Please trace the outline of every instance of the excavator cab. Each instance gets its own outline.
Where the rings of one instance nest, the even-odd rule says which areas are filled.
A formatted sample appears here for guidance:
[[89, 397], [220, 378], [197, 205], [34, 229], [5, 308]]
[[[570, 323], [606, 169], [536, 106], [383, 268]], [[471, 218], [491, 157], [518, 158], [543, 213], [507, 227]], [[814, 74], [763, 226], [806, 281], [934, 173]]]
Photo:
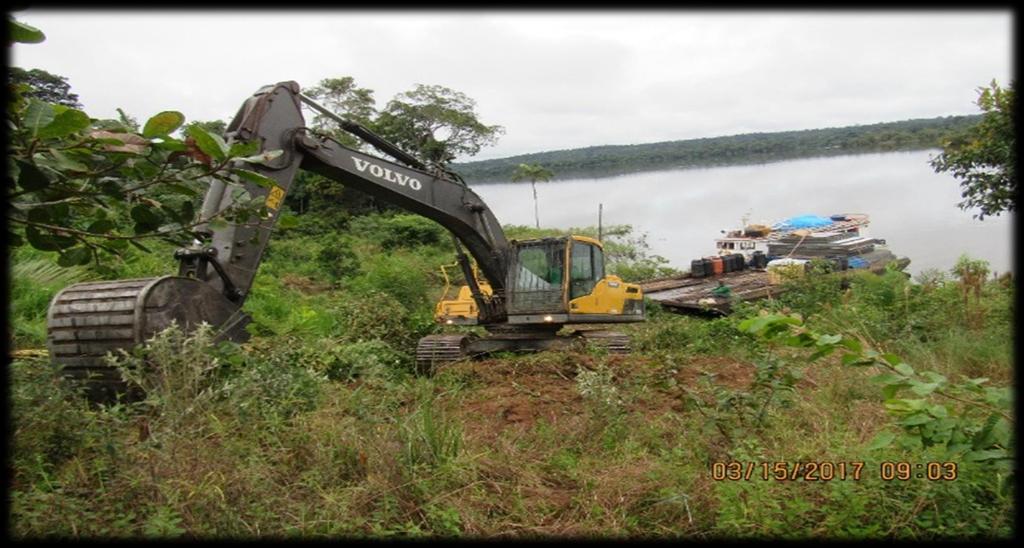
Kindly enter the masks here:
[[[575, 236], [547, 238], [511, 242], [511, 253], [506, 284], [507, 320], [508, 324], [559, 326], [563, 324], [590, 323], [615, 323], [645, 320], [642, 294], [638, 285], [626, 283], [615, 275], [606, 275], [603, 246], [600, 241], [584, 236]], [[440, 324], [478, 324], [478, 312], [470, 286], [461, 286], [457, 298], [449, 300], [442, 298], [436, 308], [435, 318]], [[481, 291], [487, 295], [491, 294], [490, 286], [479, 282]]]

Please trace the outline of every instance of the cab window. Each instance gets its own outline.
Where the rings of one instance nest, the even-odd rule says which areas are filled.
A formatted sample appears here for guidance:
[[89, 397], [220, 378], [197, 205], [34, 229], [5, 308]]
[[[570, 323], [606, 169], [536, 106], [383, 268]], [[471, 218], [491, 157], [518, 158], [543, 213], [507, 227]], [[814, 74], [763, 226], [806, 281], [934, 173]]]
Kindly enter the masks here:
[[561, 265], [556, 248], [554, 253], [543, 247], [527, 247], [519, 250], [519, 260], [520, 270], [515, 287], [519, 290], [546, 290], [557, 289], [561, 287], [562, 275]]
[[600, 248], [591, 244], [576, 241], [572, 242], [571, 259], [570, 299], [574, 299], [592, 292], [597, 282], [604, 277], [603, 253]]

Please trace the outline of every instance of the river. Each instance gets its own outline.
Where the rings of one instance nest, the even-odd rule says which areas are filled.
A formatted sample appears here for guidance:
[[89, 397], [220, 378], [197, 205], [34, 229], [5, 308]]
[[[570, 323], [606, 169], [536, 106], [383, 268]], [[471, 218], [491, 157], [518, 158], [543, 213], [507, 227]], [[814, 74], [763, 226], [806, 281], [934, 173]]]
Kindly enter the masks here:
[[[736, 228], [747, 213], [751, 222], [768, 222], [802, 214], [867, 213], [871, 220], [868, 235], [886, 240], [892, 253], [912, 259], [908, 271], [914, 275], [926, 269], [949, 270], [962, 253], [988, 261], [993, 272], [1012, 271], [1013, 216], [1006, 213], [979, 221], [955, 205], [961, 201], [959, 183], [949, 175], [935, 173], [927, 161], [938, 151], [912, 151], [791, 160], [766, 164], [643, 172], [612, 177], [563, 180], [537, 184], [540, 226], [565, 228], [597, 225], [599, 204], [603, 204], [603, 225], [628, 224], [646, 235], [652, 252], [667, 258], [674, 267], [688, 271], [691, 259], [714, 253], [714, 240], [723, 229]], [[504, 224], [534, 225], [533, 199], [529, 183], [499, 183], [473, 186]]]

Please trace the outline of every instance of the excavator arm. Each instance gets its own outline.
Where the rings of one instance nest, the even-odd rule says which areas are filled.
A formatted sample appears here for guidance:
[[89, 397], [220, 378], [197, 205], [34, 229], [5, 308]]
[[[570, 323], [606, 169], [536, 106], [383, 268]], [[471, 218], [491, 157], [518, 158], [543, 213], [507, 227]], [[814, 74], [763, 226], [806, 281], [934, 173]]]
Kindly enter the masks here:
[[[343, 126], [383, 152], [412, 165], [404, 165], [343, 146], [332, 138], [314, 132], [305, 127], [299, 101], [313, 102], [301, 95], [296, 82], [284, 82], [263, 88], [247, 101], [228, 127], [226, 136], [231, 140], [259, 140], [263, 151], [280, 150], [284, 153], [266, 165], [255, 165], [250, 168], [275, 181], [274, 187], [265, 188], [253, 183], [246, 183], [247, 193], [264, 200], [272, 216], [255, 223], [232, 225], [225, 229], [212, 232], [212, 246], [216, 251], [216, 257], [239, 293], [246, 294], [250, 288], [280, 211], [280, 207], [299, 169], [305, 169], [433, 220], [446, 228], [459, 239], [474, 258], [492, 287], [502, 292], [505, 281], [508, 243], [497, 219], [480, 197], [463, 183], [441, 169], [428, 170], [426, 165], [355, 123], [347, 122]], [[229, 206], [231, 187], [220, 185], [210, 189], [201, 213], [208, 216]], [[223, 289], [223, 283], [206, 271], [203, 275]]]

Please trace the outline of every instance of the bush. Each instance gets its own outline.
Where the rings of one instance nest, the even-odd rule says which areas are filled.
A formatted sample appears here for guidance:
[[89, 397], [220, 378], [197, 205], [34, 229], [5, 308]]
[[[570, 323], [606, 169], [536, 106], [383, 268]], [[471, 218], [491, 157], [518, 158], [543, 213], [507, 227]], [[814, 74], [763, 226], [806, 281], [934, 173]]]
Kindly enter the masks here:
[[352, 233], [370, 239], [386, 250], [436, 245], [444, 242], [447, 232], [440, 224], [416, 214], [397, 214], [392, 216], [378, 215], [371, 215], [359, 217], [352, 219], [350, 226]]
[[364, 264], [364, 272], [352, 280], [351, 287], [369, 298], [375, 298], [379, 294], [386, 294], [399, 303], [409, 311], [431, 306], [427, 294], [427, 276], [423, 268], [414, 268], [407, 257], [390, 254], [379, 254], [367, 258]]
[[289, 338], [278, 342], [270, 354], [271, 360], [301, 366], [322, 375], [331, 380], [346, 381], [365, 376], [393, 379], [403, 373], [412, 371], [410, 355], [398, 351], [382, 340], [364, 340], [348, 343], [333, 339], [303, 340], [299, 338]]
[[360, 260], [354, 250], [350, 238], [341, 236], [334, 238], [329, 238], [316, 255], [316, 263], [335, 282], [345, 278], [356, 276], [361, 272]]
[[224, 397], [237, 412], [243, 421], [260, 421], [267, 426], [276, 425], [300, 413], [314, 410], [320, 402], [322, 386], [327, 379], [325, 375], [316, 371], [303, 360], [296, 360], [296, 349], [286, 346], [279, 351], [246, 356], [235, 375], [226, 380], [221, 389]]
[[382, 221], [383, 236], [380, 243], [384, 249], [409, 248], [427, 245], [436, 245], [441, 243], [447, 231], [438, 223], [418, 215], [412, 215], [400, 214]]

